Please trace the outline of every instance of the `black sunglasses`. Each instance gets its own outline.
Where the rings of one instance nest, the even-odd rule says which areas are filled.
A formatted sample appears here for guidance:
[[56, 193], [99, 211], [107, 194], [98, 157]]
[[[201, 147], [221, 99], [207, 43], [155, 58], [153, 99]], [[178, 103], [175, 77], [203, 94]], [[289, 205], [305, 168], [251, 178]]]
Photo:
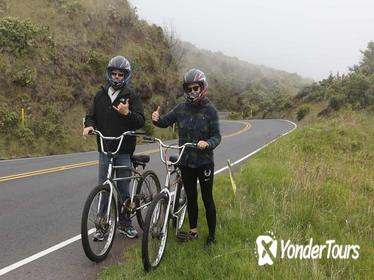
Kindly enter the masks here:
[[189, 93], [193, 91], [196, 92], [200, 90], [200, 86], [195, 86], [191, 87], [187, 87], [187, 92]]

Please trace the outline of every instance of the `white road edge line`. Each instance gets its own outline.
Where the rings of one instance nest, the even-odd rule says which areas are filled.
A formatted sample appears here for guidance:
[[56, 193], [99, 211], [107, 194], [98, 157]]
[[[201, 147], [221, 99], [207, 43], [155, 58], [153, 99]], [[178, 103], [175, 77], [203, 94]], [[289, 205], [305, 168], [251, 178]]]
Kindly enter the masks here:
[[[9, 272], [27, 264], [49, 254], [62, 248], [72, 243], [81, 239], [81, 234], [78, 235], [42, 251], [22, 260], [1, 269], [0, 272], [0, 276], [1, 276]], [[240, 159], [232, 163], [233, 166], [243, 161], [252, 156], [261, 150], [277, 140], [282, 137], [290, 133], [298, 127], [295, 123], [288, 120], [280, 120], [285, 121], [290, 123], [295, 127], [287, 132], [280, 135], [268, 143], [247, 155]], [[226, 166], [214, 172], [215, 175], [229, 168]], [[90, 233], [92, 233], [94, 229], [90, 229]]]
[[24, 265], [42, 257], [46, 255], [62, 248], [82, 238], [80, 234], [63, 242], [62, 242], [47, 249], [31, 256], [15, 263], [0, 270], [0, 276], [5, 274]]
[[[42, 251], [22, 260], [15, 263], [0, 270], [0, 276], [5, 274], [11, 271], [29, 263], [42, 257], [60, 249], [72, 243], [81, 239], [81, 234], [78, 235], [60, 243], [53, 246], [47, 249]], [[89, 234], [94, 233], [94, 229], [90, 229]]]
[[[276, 141], [280, 138], [290, 133], [296, 129], [297, 127], [296, 123], [293, 122], [288, 120], [280, 120], [283, 121], [288, 122], [294, 126], [294, 128], [287, 132], [280, 135], [274, 139], [263, 146], [259, 148], [247, 155], [240, 159], [236, 161], [231, 164], [233, 166], [243, 161], [252, 156], [272, 143]], [[214, 172], [214, 174], [217, 174], [229, 168], [226, 166]]]

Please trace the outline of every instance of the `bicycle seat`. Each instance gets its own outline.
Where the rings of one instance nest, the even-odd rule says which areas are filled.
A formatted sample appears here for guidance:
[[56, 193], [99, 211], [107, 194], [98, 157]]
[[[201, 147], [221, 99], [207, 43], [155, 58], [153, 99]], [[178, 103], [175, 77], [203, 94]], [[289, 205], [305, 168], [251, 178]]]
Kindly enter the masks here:
[[151, 156], [142, 154], [138, 154], [136, 155], [132, 155], [131, 157], [131, 161], [133, 162], [144, 163], [148, 163], [150, 161], [150, 157]]

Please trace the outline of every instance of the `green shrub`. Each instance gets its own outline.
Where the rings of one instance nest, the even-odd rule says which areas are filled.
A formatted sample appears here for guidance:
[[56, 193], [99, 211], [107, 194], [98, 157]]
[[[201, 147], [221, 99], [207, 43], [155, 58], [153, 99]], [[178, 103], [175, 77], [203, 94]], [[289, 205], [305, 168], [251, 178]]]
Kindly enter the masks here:
[[340, 109], [346, 102], [346, 100], [344, 96], [333, 96], [329, 101], [329, 107], [336, 111]]
[[151, 114], [149, 112], [145, 111], [144, 113], [145, 117], [145, 124], [143, 128], [146, 134], [149, 135], [153, 135], [154, 131], [154, 126], [151, 120]]
[[82, 6], [79, 2], [72, 0], [50, 0], [58, 10], [59, 11], [66, 14], [71, 15], [73, 15], [77, 13], [82, 10]]
[[17, 18], [11, 17], [5, 17], [0, 19], [0, 48], [10, 53], [17, 55], [25, 53], [29, 50], [38, 46], [38, 43], [42, 41], [47, 41], [51, 39], [48, 35], [47, 28], [38, 24], [33, 23], [29, 20], [21, 20]]
[[14, 131], [14, 134], [17, 138], [21, 144], [28, 145], [33, 145], [35, 139], [34, 134], [31, 129], [30, 129], [26, 127], [19, 127], [18, 129]]
[[35, 84], [35, 77], [36, 75], [35, 71], [31, 70], [32, 69], [25, 68], [15, 73], [14, 76], [13, 82], [18, 85], [24, 87], [31, 86]]
[[300, 121], [310, 112], [310, 107], [305, 105], [303, 106], [301, 106], [297, 112], [297, 120]]
[[19, 123], [19, 116], [16, 112], [4, 110], [0, 112], [0, 125], [1, 131], [9, 132], [13, 129], [17, 127]]
[[241, 113], [239, 112], [231, 112], [233, 111], [229, 112], [228, 117], [228, 119], [235, 120], [242, 119], [243, 117]]
[[84, 61], [86, 65], [88, 65], [89, 66], [91, 71], [93, 70], [97, 75], [99, 75], [103, 73], [106, 65], [107, 65], [109, 58], [108, 56], [100, 52], [93, 50], [88, 50], [85, 54], [86, 60]]

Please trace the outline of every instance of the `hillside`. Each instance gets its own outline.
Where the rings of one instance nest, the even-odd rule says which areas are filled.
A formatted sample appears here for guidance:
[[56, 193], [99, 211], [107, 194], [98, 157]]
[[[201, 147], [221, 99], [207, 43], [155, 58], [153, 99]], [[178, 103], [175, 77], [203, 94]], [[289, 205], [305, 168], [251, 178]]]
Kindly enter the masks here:
[[[157, 98], [170, 92], [175, 92], [179, 84], [174, 61], [169, 51], [168, 44], [161, 28], [139, 20], [134, 10], [124, 0], [109, 0], [55, 1], [43, 0], [23, 1], [2, 1], [2, 9], [0, 23], [0, 69], [3, 74], [0, 78], [0, 125], [1, 129], [0, 158], [8, 157], [71, 152], [92, 149], [95, 143], [86, 144], [81, 139], [82, 118], [95, 92], [104, 81], [105, 66], [110, 57], [120, 54], [124, 54], [129, 57], [133, 68], [133, 77], [130, 84], [141, 96], [148, 112], [153, 110], [151, 100], [156, 102]], [[19, 125], [21, 108], [25, 110], [25, 127]], [[175, 95], [169, 95], [168, 103], [175, 104]]]
[[[248, 104], [247, 92], [255, 92], [263, 97], [268, 95], [281, 96], [293, 96], [306, 81], [296, 75], [254, 65], [219, 54], [190, 47], [181, 60], [169, 35], [162, 28], [139, 19], [135, 9], [125, 0], [0, 0], [0, 70], [2, 74], [0, 78], [0, 158], [8, 158], [74, 152], [94, 149], [95, 145], [93, 141], [86, 142], [81, 140], [82, 119], [97, 89], [104, 81], [105, 66], [110, 57], [121, 54], [129, 58], [133, 69], [133, 74], [130, 84], [139, 94], [144, 102], [147, 120], [155, 105], [162, 104], [165, 111], [175, 105], [182, 92], [180, 81], [182, 73], [189, 67], [198, 67], [207, 72], [210, 85], [210, 97], [220, 110], [232, 110], [241, 109], [248, 111], [244, 104]], [[156, 132], [148, 120], [145, 128], [148, 133]], [[24, 112], [24, 122], [21, 113], [22, 108]]]
[[362, 57], [358, 64], [351, 67], [348, 74], [340, 74], [332, 75], [318, 82], [315, 82], [301, 89], [298, 94], [289, 100], [291, 107], [286, 111], [299, 121], [305, 118], [309, 120], [321, 117], [326, 117], [336, 112], [343, 110], [362, 111], [372, 115], [374, 114], [374, 42], [369, 42], [366, 49], [361, 51]]
[[310, 85], [313, 81], [302, 77], [296, 74], [274, 69], [261, 65], [257, 65], [242, 61], [235, 57], [231, 57], [227, 56], [222, 53], [199, 49], [189, 43], [184, 42], [179, 45], [182, 60], [180, 69], [187, 69], [194, 67], [203, 69], [209, 79], [210, 85], [210, 97], [217, 107], [223, 109], [236, 112], [240, 111], [244, 112], [248, 112], [252, 109], [251, 118], [263, 112], [259, 107], [260, 100], [253, 101], [252, 95], [259, 96], [262, 101], [283, 97], [293, 97], [304, 87]]

